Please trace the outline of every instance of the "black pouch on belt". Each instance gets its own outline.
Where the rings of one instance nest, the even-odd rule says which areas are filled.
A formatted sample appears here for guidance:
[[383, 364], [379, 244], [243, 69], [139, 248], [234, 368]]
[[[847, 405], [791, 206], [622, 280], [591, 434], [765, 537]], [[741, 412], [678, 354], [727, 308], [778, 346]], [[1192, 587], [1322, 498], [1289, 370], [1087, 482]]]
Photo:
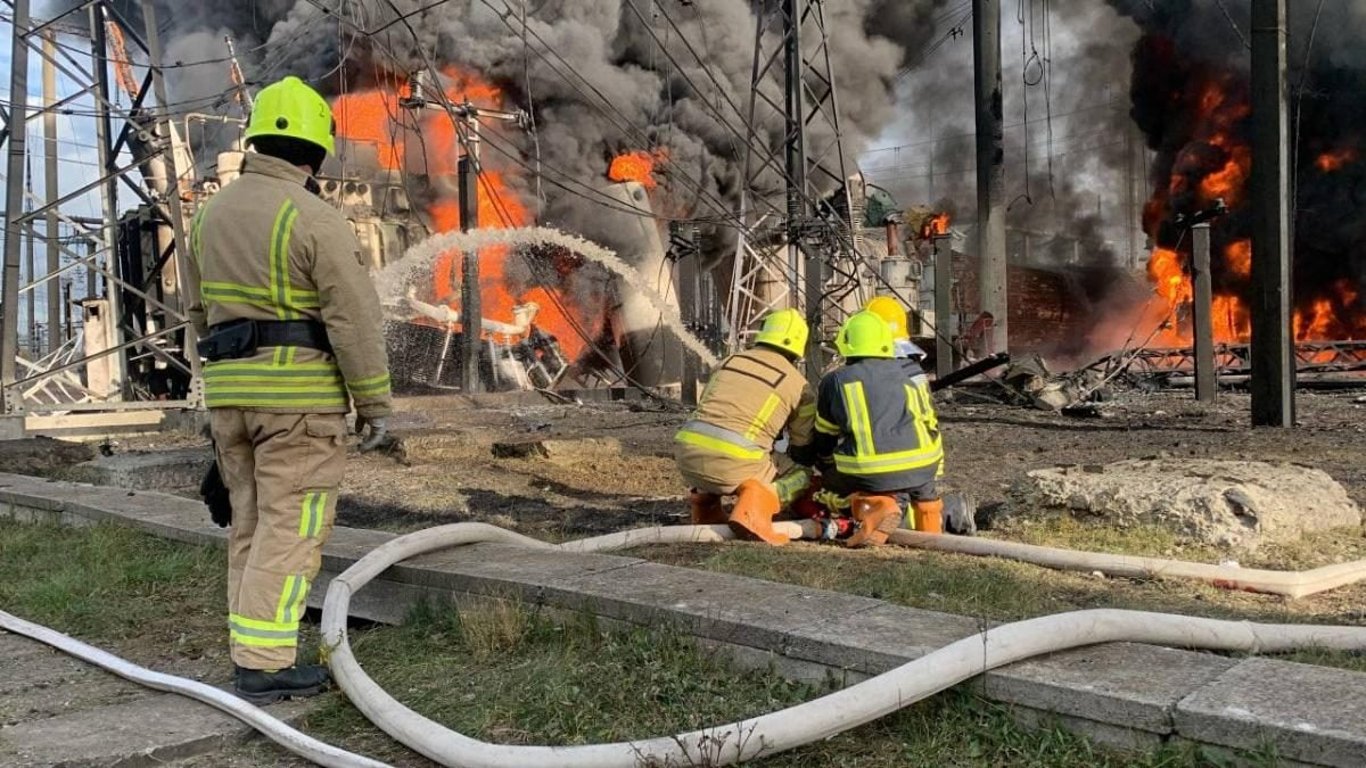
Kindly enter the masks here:
[[200, 356], [209, 361], [244, 358], [253, 355], [259, 347], [256, 322], [248, 319], [239, 319], [213, 325], [206, 337], [198, 341], [197, 350]]

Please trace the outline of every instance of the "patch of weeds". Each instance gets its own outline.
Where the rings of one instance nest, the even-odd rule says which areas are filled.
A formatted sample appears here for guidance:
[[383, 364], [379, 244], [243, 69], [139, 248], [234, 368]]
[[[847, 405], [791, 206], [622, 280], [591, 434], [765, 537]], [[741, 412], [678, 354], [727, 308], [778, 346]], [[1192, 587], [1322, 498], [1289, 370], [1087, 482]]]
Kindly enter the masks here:
[[169, 621], [178, 623], [186, 633], [199, 623], [211, 619], [215, 627], [221, 627], [226, 575], [225, 555], [222, 550], [168, 541], [111, 524], [78, 529], [48, 524], [30, 524], [0, 519], [0, 606], [29, 620], [82, 636], [127, 640], [146, 633], [150, 627]]

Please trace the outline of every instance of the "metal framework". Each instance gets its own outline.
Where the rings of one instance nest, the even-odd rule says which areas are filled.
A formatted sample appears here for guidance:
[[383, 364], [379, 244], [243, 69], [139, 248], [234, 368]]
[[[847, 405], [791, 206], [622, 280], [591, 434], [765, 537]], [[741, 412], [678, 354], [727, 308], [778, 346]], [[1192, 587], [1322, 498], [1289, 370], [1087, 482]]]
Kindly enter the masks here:
[[[1340, 373], [1366, 370], [1366, 341], [1345, 340], [1300, 342], [1294, 345], [1294, 358], [1298, 373]], [[1195, 373], [1196, 351], [1191, 348], [1147, 348], [1122, 355], [1127, 360], [1131, 360], [1130, 372], [1140, 374], [1176, 374]], [[1254, 370], [1250, 344], [1215, 344], [1213, 352], [1216, 370], [1219, 375], [1247, 374]], [[1113, 356], [1097, 362], [1094, 367], [1103, 367], [1118, 358]]]
[[[813, 339], [824, 340], [824, 327], [843, 318], [842, 303], [851, 296], [862, 301], [871, 278], [858, 253], [855, 200], [861, 200], [861, 194], [852, 194], [844, 156], [836, 87], [832, 78], [823, 0], [758, 1], [754, 7], [757, 19], [747, 125], [748, 135], [739, 213], [742, 228], [735, 251], [729, 298], [726, 304], [729, 347], [741, 347], [762, 316], [777, 308], [802, 308], [811, 326]], [[822, 355], [816, 352], [808, 357], [812, 371], [822, 367]], [[770, 137], [781, 137], [781, 153], [770, 150]]]
[[[31, 19], [30, 0], [3, 0], [13, 11], [13, 66], [10, 76], [11, 111], [0, 139], [8, 143], [2, 328], [0, 332], [0, 402], [5, 416], [84, 411], [146, 410], [127, 374], [129, 362], [148, 358], [190, 380], [185, 399], [157, 401], [159, 409], [194, 408], [199, 405], [198, 356], [183, 351], [193, 344], [192, 329], [179, 299], [185, 249], [184, 192], [177, 163], [172, 118], [160, 61], [161, 53], [155, 11], [145, 2], [141, 32], [109, 0], [87, 0], [48, 20]], [[42, 199], [24, 190], [18, 168], [28, 153], [20, 121], [44, 120], [49, 127], [60, 110], [72, 120], [93, 121], [99, 177], [75, 189], [57, 190], [54, 173]], [[18, 315], [21, 298], [32, 302], [35, 291], [48, 284], [51, 298], [59, 295], [60, 280], [82, 267], [87, 274], [83, 304], [97, 303], [109, 330], [106, 343], [90, 345], [88, 322], [63, 334], [50, 327], [45, 355], [19, 348]], [[118, 258], [121, 195], [134, 206], [145, 206], [162, 227], [168, 225], [175, 235], [156, 255], [150, 273], [128, 274]], [[40, 56], [48, 81], [58, 73], [78, 85], [75, 92], [59, 100], [49, 93], [38, 107], [27, 104], [29, 54]], [[23, 237], [46, 240], [50, 254], [47, 272], [21, 283], [19, 267]], [[114, 392], [98, 392], [81, 383], [80, 371], [97, 362], [110, 368]], [[71, 204], [97, 192], [102, 214], [97, 220], [72, 214]], [[111, 94], [110, 63], [129, 94], [130, 107], [120, 106]], [[140, 81], [132, 77], [130, 58], [122, 49], [124, 40], [149, 67]], [[132, 170], [141, 168], [150, 183], [149, 168], [157, 168], [161, 183], [139, 184]], [[72, 102], [89, 97], [94, 109], [86, 114], [71, 108]], [[132, 297], [149, 312], [134, 312], [124, 305], [124, 297]], [[55, 162], [55, 136], [46, 136], [50, 164]], [[89, 62], [71, 53], [80, 46], [89, 50]], [[59, 239], [54, 223], [65, 225], [70, 234]], [[135, 159], [120, 166], [121, 158], [137, 147]], [[86, 245], [82, 253], [65, 241]], [[34, 224], [47, 221], [41, 236]]]

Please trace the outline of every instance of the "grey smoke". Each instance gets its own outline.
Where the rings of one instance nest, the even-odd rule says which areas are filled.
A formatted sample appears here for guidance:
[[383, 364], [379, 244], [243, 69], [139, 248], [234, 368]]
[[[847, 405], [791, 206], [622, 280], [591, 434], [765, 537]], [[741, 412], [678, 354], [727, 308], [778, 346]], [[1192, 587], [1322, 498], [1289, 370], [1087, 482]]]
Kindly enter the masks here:
[[[749, 0], [545, 0], [524, 6], [516, 0], [452, 0], [396, 23], [396, 17], [430, 4], [430, 0], [263, 0], [230, 4], [209, 0], [157, 0], [170, 59], [190, 61], [220, 54], [222, 33], [234, 35], [249, 80], [262, 84], [289, 72], [307, 78], [329, 93], [373, 83], [377, 68], [400, 73], [422, 68], [427, 55], [437, 63], [470, 67], [499, 84], [515, 107], [534, 106], [542, 158], [549, 177], [575, 189], [602, 184], [609, 158], [621, 151], [663, 145], [670, 149], [666, 208], [671, 215], [723, 222], [735, 207], [741, 182], [755, 23]], [[898, 71], [927, 40], [926, 19], [943, 12], [949, 0], [848, 0], [824, 4], [845, 135], [846, 171], [853, 174], [857, 152], [896, 118], [893, 83]], [[226, 66], [212, 64], [181, 69], [171, 83], [176, 99], [210, 103], [226, 89]], [[596, 204], [547, 184], [547, 222], [574, 228], [575, 222], [593, 215]], [[778, 115], [762, 107], [754, 120], [758, 144], [779, 155], [783, 130]], [[523, 160], [531, 156], [529, 137], [504, 132], [494, 142]], [[808, 140], [813, 154], [829, 144], [829, 135], [817, 125]], [[765, 188], [780, 190], [781, 176], [770, 170], [759, 179]], [[372, 40], [354, 36], [351, 24], [373, 30], [387, 24]], [[783, 94], [772, 77], [762, 90], [781, 105]], [[490, 150], [485, 160], [493, 166], [511, 162]], [[523, 47], [522, 11], [533, 54]], [[127, 12], [135, 16], [138, 3], [128, 2]]]
[[[1094, 0], [1062, 0], [1051, 3], [1047, 37], [1042, 4], [1022, 3], [1023, 24], [1013, 3], [1003, 6], [1001, 41], [1006, 131], [1008, 226], [1017, 231], [1008, 242], [1014, 258], [1024, 257], [1023, 231], [1032, 232], [1030, 258], [1064, 263], [1079, 255], [1083, 264], [1101, 266], [1119, 263], [1127, 243], [1124, 228], [1099, 224], [1119, 220], [1127, 173], [1126, 146], [1136, 149], [1142, 142], [1134, 133], [1128, 146], [1124, 135], [1134, 130], [1128, 114], [1129, 52], [1140, 31], [1134, 23]], [[864, 156], [871, 177], [888, 187], [903, 204], [929, 205], [952, 213], [955, 225], [971, 231], [976, 218], [976, 193], [972, 67], [972, 24], [968, 18], [957, 37], [948, 37], [951, 24], [941, 23], [935, 33], [948, 39], [906, 78], [899, 92], [900, 115], [876, 142], [881, 147], [903, 147], [896, 151], [880, 151]], [[1045, 57], [1051, 58], [1046, 90], [1043, 80]], [[1084, 244], [1079, 253], [1072, 248], [1073, 239]], [[1060, 235], [1055, 242], [1037, 233]]]

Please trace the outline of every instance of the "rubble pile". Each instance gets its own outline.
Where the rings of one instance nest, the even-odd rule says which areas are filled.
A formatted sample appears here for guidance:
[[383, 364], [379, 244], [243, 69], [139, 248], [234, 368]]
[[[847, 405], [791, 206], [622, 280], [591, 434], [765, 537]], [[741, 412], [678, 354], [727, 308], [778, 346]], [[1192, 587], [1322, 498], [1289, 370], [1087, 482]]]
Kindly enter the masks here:
[[1242, 552], [1255, 550], [1261, 543], [1292, 541], [1307, 532], [1361, 525], [1361, 511], [1341, 486], [1322, 470], [1289, 463], [1162, 458], [1126, 460], [1104, 465], [1070, 465], [1032, 471], [1011, 490], [1010, 514], [1021, 515], [1060, 511], [1117, 527], [1154, 524], [1190, 541]]

